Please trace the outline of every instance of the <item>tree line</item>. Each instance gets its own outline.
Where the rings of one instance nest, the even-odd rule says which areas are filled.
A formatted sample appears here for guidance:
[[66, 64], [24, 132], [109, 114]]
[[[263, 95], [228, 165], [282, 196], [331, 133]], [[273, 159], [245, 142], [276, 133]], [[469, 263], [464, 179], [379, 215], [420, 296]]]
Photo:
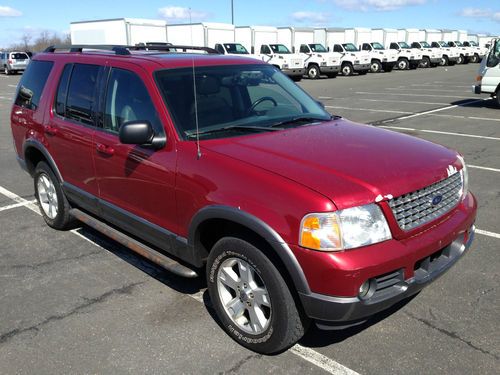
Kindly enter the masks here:
[[34, 35], [30, 33], [24, 33], [20, 39], [19, 43], [12, 44], [9, 48], [10, 50], [27, 51], [36, 53], [45, 50], [48, 46], [55, 45], [67, 45], [71, 44], [71, 38], [69, 34], [65, 34], [61, 36], [55, 33], [52, 33], [48, 31], [41, 31], [38, 35]]

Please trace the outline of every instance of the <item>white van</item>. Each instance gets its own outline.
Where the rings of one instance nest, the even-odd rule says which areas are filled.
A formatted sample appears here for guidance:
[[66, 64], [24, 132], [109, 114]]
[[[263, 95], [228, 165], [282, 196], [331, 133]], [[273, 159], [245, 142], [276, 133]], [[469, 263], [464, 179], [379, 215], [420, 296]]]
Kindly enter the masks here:
[[488, 55], [481, 63], [476, 85], [473, 86], [473, 92], [477, 94], [487, 93], [496, 98], [499, 107], [500, 105], [500, 38], [493, 40]]

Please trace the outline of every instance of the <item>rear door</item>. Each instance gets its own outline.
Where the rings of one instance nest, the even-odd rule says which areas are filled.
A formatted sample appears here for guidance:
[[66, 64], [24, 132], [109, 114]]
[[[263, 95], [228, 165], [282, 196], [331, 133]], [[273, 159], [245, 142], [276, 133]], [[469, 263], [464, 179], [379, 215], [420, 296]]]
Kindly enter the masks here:
[[128, 145], [120, 143], [118, 134], [121, 126], [130, 121], [147, 121], [151, 123], [157, 135], [165, 137], [164, 118], [162, 114], [164, 107], [153, 81], [140, 67], [129, 63], [115, 61], [109, 71], [107, 79], [107, 90], [101, 101], [102, 115], [100, 125], [94, 137], [93, 154], [102, 207], [102, 214], [105, 219], [131, 233], [143, 238], [161, 248], [170, 248], [172, 233], [177, 231], [176, 222], [175, 181], [176, 153], [173, 137], [169, 137], [164, 148], [157, 150], [136, 145]]
[[10, 53], [10, 57], [9, 61], [11, 61], [10, 65], [12, 70], [25, 70], [30, 60], [28, 55], [26, 53], [22, 52], [12, 52], [14, 53]]

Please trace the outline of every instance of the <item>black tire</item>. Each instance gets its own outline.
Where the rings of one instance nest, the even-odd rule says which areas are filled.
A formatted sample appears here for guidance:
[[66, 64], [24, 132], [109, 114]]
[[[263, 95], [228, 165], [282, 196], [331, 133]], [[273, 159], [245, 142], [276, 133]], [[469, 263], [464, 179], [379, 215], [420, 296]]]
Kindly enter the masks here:
[[456, 63], [456, 64], [461, 65], [459, 64], [464, 64], [464, 62], [465, 60], [463, 55], [460, 55]]
[[332, 72], [330, 73], [326, 73], [326, 76], [329, 78], [336, 78], [338, 74], [338, 72]]
[[10, 75], [11, 73], [11, 69], [10, 71], [6, 65], [4, 68], [4, 74], [6, 75]]
[[431, 67], [431, 62], [429, 58], [429, 57], [424, 56], [422, 59], [421, 64], [420, 62], [420, 67], [424, 68], [428, 68]]
[[[63, 230], [71, 228], [74, 225], [75, 221], [69, 213], [70, 205], [63, 192], [60, 182], [57, 178], [52, 170], [46, 162], [39, 162], [35, 169], [34, 178], [34, 183], [35, 195], [42, 215], [46, 223], [51, 227], [58, 230]], [[49, 217], [42, 206], [41, 197], [41, 191], [39, 191], [39, 181], [42, 177], [42, 176], [47, 178], [51, 182], [54, 189], [53, 194], [56, 194], [57, 198], [57, 213], [54, 218]]]
[[[230, 237], [223, 237], [213, 247], [207, 260], [207, 284], [212, 304], [223, 327], [229, 336], [243, 346], [258, 353], [271, 354], [282, 352], [296, 343], [304, 334], [307, 320], [301, 316], [291, 293], [285, 281], [279, 271], [267, 257], [257, 248], [248, 242], [238, 238]], [[267, 291], [270, 304], [267, 327], [259, 334], [250, 333], [239, 327], [240, 323], [235, 323], [221, 300], [229, 298], [234, 309], [238, 308], [233, 301], [239, 298], [239, 312], [242, 304], [245, 312], [239, 316], [249, 315], [250, 307], [252, 303], [256, 304], [251, 294], [251, 299], [247, 299], [244, 292], [225, 294], [227, 290], [221, 282], [219, 286], [219, 270], [230, 262], [237, 262], [242, 261], [252, 268], [255, 280], [261, 281]], [[235, 274], [241, 280], [233, 282], [239, 285], [243, 277]], [[220, 288], [223, 293], [218, 293]], [[236, 266], [236, 270], [240, 269]]]
[[316, 64], [310, 64], [307, 69], [307, 71], [306, 73], [308, 78], [311, 79], [319, 79], [321, 74], [319, 66]]
[[500, 88], [498, 88], [495, 95], [496, 103], [499, 108], [500, 108]]
[[443, 56], [441, 62], [438, 64], [441, 66], [448, 66], [449, 64], [449, 60], [447, 56]]
[[470, 62], [473, 63], [478, 63], [480, 60], [480, 58], [478, 54], [474, 54], [470, 59]]
[[351, 63], [343, 63], [341, 69], [342, 75], [347, 76], [352, 76], [354, 71]]
[[372, 61], [370, 67], [370, 71], [373, 73], [377, 73], [381, 72], [382, 68], [382, 64], [378, 61], [374, 60], [376, 61]]
[[402, 58], [398, 60], [397, 65], [399, 70], [405, 70], [409, 69], [409, 62], [406, 58]]

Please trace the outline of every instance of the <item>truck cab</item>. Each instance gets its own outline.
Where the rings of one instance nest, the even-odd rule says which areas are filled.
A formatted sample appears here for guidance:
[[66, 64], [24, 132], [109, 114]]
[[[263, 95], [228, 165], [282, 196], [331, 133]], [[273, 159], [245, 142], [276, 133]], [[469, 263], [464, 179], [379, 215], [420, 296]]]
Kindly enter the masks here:
[[309, 44], [301, 44], [299, 50], [299, 54], [304, 58], [306, 74], [310, 79], [316, 79], [320, 77], [320, 74], [324, 74], [329, 78], [333, 78], [337, 76], [341, 66], [341, 57], [340, 53], [330, 52], [320, 43], [311, 43]]
[[377, 42], [373, 42], [369, 43], [364, 43], [360, 46], [360, 50], [368, 52], [370, 54], [371, 62], [370, 69], [372, 73], [380, 72], [383, 70], [386, 72], [391, 72], [396, 64], [398, 59], [397, 54], [392, 50], [388, 50], [381, 44]]
[[457, 49], [449, 47], [447, 43], [443, 41], [435, 41], [430, 43], [431, 48], [439, 50], [441, 54], [442, 58], [440, 64], [442, 66], [455, 65], [459, 61], [460, 55]]
[[283, 44], [264, 44], [260, 46], [260, 52], [257, 56], [259, 59], [277, 67], [292, 79], [295, 81], [300, 81], [305, 72], [304, 65], [304, 60], [300, 55], [294, 54]]
[[481, 94], [485, 93], [489, 94], [496, 99], [497, 104], [500, 108], [500, 38], [499, 38], [492, 41], [492, 45], [485, 59], [482, 61], [480, 66], [476, 84], [472, 87], [474, 94]]
[[442, 55], [440, 51], [436, 49], [431, 48], [431, 47], [425, 40], [420, 42], [414, 42], [410, 44], [411, 48], [421, 52], [422, 54], [422, 61], [419, 67], [427, 68], [436, 66], [440, 64], [442, 59]]
[[470, 59], [471, 62], [475, 63], [479, 62], [485, 57], [488, 52], [488, 48], [484, 47], [480, 47], [478, 43], [474, 41], [467, 41], [463, 42], [464, 46], [469, 48], [472, 51], [473, 55]]
[[398, 58], [396, 66], [397, 66], [399, 70], [416, 69], [420, 65], [422, 58], [422, 52], [413, 49], [405, 42], [391, 42], [390, 45], [390, 49], [394, 49], [394, 50], [398, 51]]
[[351, 43], [345, 43], [341, 44], [334, 44], [332, 50], [341, 54], [341, 71], [344, 76], [349, 76], [356, 72], [361, 75], [367, 74], [370, 69], [370, 56], [368, 53], [359, 51], [355, 45]]
[[459, 59], [456, 64], [465, 64], [469, 63], [472, 52], [469, 48], [463, 46], [463, 44], [459, 41], [448, 41], [448, 46], [456, 49], [459, 53]]
[[249, 53], [245, 47], [242, 44], [238, 43], [234, 43], [230, 42], [232, 43], [219, 43], [215, 44], [215, 50], [222, 54], [233, 55], [248, 55]]

